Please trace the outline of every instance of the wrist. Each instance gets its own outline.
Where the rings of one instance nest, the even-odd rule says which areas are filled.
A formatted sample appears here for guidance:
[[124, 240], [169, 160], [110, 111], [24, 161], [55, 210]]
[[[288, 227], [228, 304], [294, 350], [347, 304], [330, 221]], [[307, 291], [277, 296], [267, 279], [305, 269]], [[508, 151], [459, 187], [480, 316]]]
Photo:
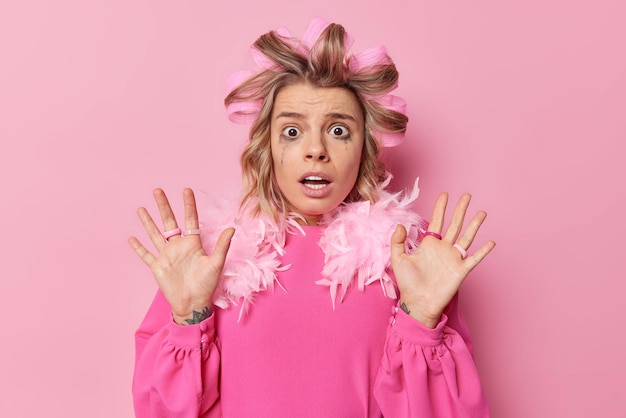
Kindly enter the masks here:
[[441, 312], [435, 313], [430, 313], [424, 310], [421, 304], [403, 300], [400, 300], [400, 309], [413, 318], [425, 326], [429, 328], [434, 329], [441, 320]]
[[176, 313], [172, 312], [172, 317], [175, 323], [179, 325], [190, 325], [197, 324], [203, 321], [212, 316], [213, 312], [213, 307], [208, 305], [201, 307], [192, 309], [190, 313], [181, 315]]

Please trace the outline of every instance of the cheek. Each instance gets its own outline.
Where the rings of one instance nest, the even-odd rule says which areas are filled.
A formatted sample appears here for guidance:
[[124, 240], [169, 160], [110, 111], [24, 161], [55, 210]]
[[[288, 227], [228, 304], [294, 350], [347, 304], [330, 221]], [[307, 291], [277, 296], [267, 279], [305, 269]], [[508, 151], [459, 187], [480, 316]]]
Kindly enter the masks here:
[[286, 144], [281, 143], [275, 140], [272, 140], [271, 147], [271, 151], [273, 163], [275, 167], [285, 166], [285, 158]]
[[280, 164], [281, 166], [285, 166], [285, 157], [287, 146], [285, 145], [283, 145], [280, 150]]
[[273, 150], [273, 156], [272, 154], [275, 178], [280, 186], [283, 184], [293, 175], [293, 167], [292, 158], [289, 145], [284, 144], [279, 144]]
[[354, 171], [358, 172], [361, 163], [362, 155], [362, 148], [352, 148], [346, 151], [346, 162], [349, 167], [349, 171]]

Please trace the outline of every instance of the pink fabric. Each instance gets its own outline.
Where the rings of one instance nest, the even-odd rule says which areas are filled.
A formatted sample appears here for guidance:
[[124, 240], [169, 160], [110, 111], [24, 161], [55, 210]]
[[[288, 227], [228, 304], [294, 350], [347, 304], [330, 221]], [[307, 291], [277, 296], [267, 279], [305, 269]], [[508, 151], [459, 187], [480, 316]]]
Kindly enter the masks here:
[[380, 286], [366, 285], [362, 292], [354, 285], [333, 311], [326, 288], [317, 284], [324, 266], [324, 255], [318, 243], [324, 227], [304, 227], [306, 235], [288, 235], [282, 263], [294, 265], [289, 270], [278, 272], [277, 276], [284, 289], [260, 292], [254, 302], [254, 308], [238, 322], [239, 310], [237, 306], [216, 310], [214, 315], [200, 324], [182, 327], [172, 323], [168, 304], [159, 291], [136, 335], [137, 358], [133, 387], [136, 417], [342, 417], [488, 417], [487, 406], [472, 357], [470, 338], [455, 297], [437, 328], [432, 330], [423, 326], [395, 307], [396, 302], [385, 296]]

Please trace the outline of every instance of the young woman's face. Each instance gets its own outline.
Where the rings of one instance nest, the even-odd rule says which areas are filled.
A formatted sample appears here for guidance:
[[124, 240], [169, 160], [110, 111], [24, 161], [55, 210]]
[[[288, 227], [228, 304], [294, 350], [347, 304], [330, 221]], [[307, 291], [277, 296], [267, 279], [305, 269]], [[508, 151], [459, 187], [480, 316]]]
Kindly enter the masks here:
[[290, 206], [289, 209], [303, 216], [309, 225], [316, 225], [323, 214], [333, 210], [347, 197], [357, 180], [364, 141], [364, 117], [356, 96], [350, 91], [344, 88], [319, 88], [303, 83], [284, 87], [280, 90], [275, 99], [271, 120], [271, 146], [274, 174], [278, 187]]

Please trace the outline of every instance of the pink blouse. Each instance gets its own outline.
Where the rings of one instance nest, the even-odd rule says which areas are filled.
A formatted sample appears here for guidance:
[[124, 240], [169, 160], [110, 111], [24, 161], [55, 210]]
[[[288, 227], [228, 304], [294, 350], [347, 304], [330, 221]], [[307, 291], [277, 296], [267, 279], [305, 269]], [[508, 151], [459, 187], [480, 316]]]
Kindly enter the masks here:
[[324, 264], [324, 255], [318, 243], [323, 227], [305, 226], [306, 236], [300, 234], [288, 235], [282, 262], [292, 267], [277, 274], [281, 287], [258, 293], [248, 313], [238, 323], [239, 307], [233, 306], [226, 310], [216, 308], [213, 316], [197, 325], [180, 326], [172, 322], [168, 303], [159, 291], [136, 335], [136, 362], [133, 389], [136, 417], [156, 417], [317, 417], [333, 418], [368, 417], [487, 417], [489, 413], [472, 355], [471, 340], [455, 297], [435, 329], [429, 329], [396, 308], [396, 301], [384, 295], [378, 282], [366, 286], [362, 293], [354, 286], [333, 310], [327, 287], [316, 284]]

